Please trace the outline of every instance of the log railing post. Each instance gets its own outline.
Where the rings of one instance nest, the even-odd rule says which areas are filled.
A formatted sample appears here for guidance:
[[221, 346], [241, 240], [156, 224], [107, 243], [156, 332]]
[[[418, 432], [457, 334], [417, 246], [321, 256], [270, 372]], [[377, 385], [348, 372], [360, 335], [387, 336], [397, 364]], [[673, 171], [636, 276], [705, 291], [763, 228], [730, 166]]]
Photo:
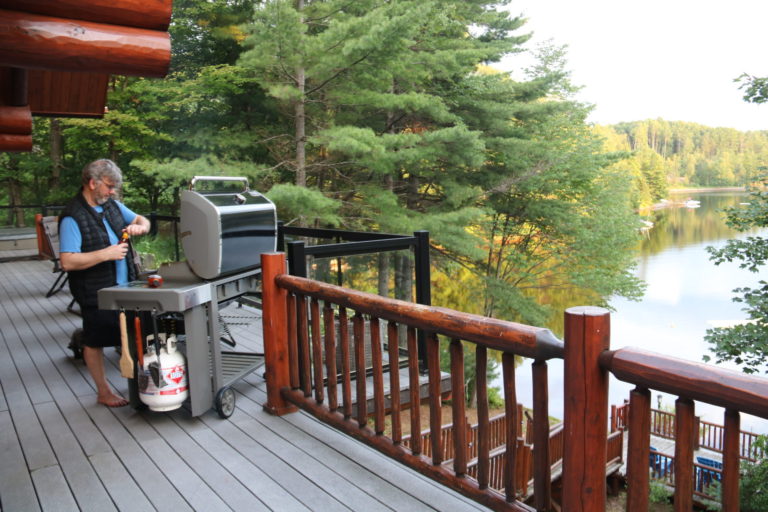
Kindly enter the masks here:
[[676, 410], [675, 419], [675, 453], [674, 476], [675, 490], [674, 499], [675, 511], [679, 512], [692, 510], [693, 502], [694, 479], [693, 458], [696, 433], [694, 432], [695, 422], [695, 406], [692, 400], [684, 398], [678, 398], [675, 403]]
[[563, 473], [563, 510], [589, 512], [606, 510], [606, 482], [605, 473], [608, 413], [608, 372], [600, 367], [598, 360], [601, 353], [610, 348], [610, 313], [603, 308], [589, 307], [574, 307], [565, 311], [564, 392], [564, 425], [565, 431]]
[[630, 394], [627, 470], [627, 512], [634, 512], [647, 511], [649, 498], [649, 475], [648, 466], [650, 451], [649, 445], [650, 433], [650, 404], [651, 394], [648, 389], [637, 387]]
[[721, 499], [723, 512], [735, 512], [740, 510], [739, 477], [740, 429], [740, 415], [738, 411], [726, 409], [724, 417], [724, 429], [725, 431], [723, 445], [723, 479]]
[[288, 347], [287, 326], [288, 321], [286, 300], [287, 296], [286, 290], [278, 287], [275, 282], [276, 276], [286, 273], [286, 261], [283, 253], [266, 253], [261, 255], [262, 273], [262, 299], [263, 313], [262, 317], [265, 361], [265, 378], [267, 386], [267, 401], [264, 406], [265, 411], [275, 415], [283, 415], [298, 410], [295, 406], [287, 402], [281, 395], [281, 388], [290, 388], [290, 364]]

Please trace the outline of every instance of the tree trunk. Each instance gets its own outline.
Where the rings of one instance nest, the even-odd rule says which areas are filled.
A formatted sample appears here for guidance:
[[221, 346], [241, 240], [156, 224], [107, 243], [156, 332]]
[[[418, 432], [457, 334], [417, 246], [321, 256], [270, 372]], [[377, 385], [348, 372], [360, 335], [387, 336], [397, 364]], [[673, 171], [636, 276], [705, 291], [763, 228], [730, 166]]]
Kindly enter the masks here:
[[22, 205], [21, 188], [19, 180], [9, 177], [8, 180], [8, 189], [10, 201], [10, 205], [12, 206], [12, 224], [16, 227], [25, 227], [24, 212], [22, 208], [18, 208], [18, 206]]
[[59, 190], [61, 173], [63, 167], [63, 140], [60, 120], [56, 118], [50, 118], [50, 155], [52, 162], [51, 174], [48, 180], [49, 191]]
[[[302, 187], [306, 187], [306, 126], [305, 109], [306, 101], [304, 97], [306, 83], [305, 70], [302, 64], [296, 70], [296, 85], [300, 94], [294, 108], [295, 124], [296, 160], [295, 164], [296, 168], [296, 185]], [[305, 4], [304, 0], [296, 0], [296, 10], [300, 13], [302, 12]]]

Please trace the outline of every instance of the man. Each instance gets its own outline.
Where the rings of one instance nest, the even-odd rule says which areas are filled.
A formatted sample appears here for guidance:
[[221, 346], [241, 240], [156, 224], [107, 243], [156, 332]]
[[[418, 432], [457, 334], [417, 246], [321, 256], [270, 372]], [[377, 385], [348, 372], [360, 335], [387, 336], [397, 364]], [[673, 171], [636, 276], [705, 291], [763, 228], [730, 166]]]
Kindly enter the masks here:
[[150, 224], [147, 218], [136, 214], [114, 198], [122, 182], [122, 174], [118, 166], [110, 160], [102, 159], [86, 165], [82, 173], [82, 188], [62, 212], [59, 229], [60, 243], [60, 262], [63, 269], [68, 272], [71, 291], [81, 310], [83, 321], [83, 357], [92, 378], [97, 388], [97, 402], [110, 407], [119, 407], [127, 404], [126, 400], [113, 392], [106, 379], [104, 367], [103, 348], [120, 345], [120, 337], [117, 311], [98, 310], [97, 290], [105, 287], [126, 283], [136, 278], [133, 260], [127, 243], [119, 243], [123, 232], [131, 236], [141, 235], [149, 232]]

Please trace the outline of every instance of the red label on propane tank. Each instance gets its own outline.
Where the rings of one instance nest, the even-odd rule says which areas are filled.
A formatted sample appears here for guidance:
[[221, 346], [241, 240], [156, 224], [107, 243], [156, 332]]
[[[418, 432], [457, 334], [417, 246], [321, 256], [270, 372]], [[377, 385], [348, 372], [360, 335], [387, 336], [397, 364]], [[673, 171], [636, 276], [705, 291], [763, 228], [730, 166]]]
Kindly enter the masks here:
[[170, 372], [165, 376], [166, 380], [174, 383], [178, 384], [184, 379], [185, 375], [185, 370], [182, 366], [177, 366], [170, 370]]

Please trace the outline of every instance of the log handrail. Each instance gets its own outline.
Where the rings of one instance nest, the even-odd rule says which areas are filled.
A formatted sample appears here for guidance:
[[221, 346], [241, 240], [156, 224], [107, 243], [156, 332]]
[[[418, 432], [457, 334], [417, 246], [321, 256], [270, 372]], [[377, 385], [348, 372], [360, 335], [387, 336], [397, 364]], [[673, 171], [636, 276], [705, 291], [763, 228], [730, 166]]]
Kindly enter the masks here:
[[768, 380], [754, 377], [743, 373], [697, 362], [689, 361], [632, 347], [628, 347], [612, 351], [607, 351], [600, 355], [600, 364], [620, 380], [648, 388], [731, 409], [761, 417], [767, 417], [766, 401], [768, 394]]
[[450, 338], [458, 338], [480, 344], [491, 349], [510, 352], [533, 359], [544, 360], [563, 357], [564, 345], [549, 329], [537, 327], [459, 312], [439, 307], [422, 305], [341, 287], [286, 274], [275, 277], [277, 285], [290, 292], [318, 299], [328, 300], [337, 305], [385, 320], [405, 324], [426, 331], [442, 334]]

